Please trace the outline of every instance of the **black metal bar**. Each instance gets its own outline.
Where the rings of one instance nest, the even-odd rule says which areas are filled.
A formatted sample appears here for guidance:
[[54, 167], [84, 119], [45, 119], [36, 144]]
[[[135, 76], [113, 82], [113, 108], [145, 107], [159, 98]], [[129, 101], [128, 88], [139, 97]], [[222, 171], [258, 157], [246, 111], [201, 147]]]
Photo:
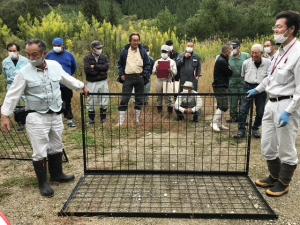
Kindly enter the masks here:
[[252, 129], [252, 122], [253, 112], [253, 108], [254, 102], [252, 98], [250, 109], [250, 113], [248, 126], [248, 135], [247, 146], [248, 144], [247, 149], [247, 155], [246, 168], [246, 172], [248, 176], [249, 174], [250, 161], [251, 145]]
[[85, 110], [84, 97], [83, 93], [80, 93], [80, 98], [81, 110], [81, 114], [82, 130], [82, 139], [83, 147], [82, 145], [83, 149], [83, 158], [84, 174], [85, 174], [87, 170], [86, 159], [87, 161], [86, 154], [87, 154], [86, 151], [86, 132], [85, 115]]

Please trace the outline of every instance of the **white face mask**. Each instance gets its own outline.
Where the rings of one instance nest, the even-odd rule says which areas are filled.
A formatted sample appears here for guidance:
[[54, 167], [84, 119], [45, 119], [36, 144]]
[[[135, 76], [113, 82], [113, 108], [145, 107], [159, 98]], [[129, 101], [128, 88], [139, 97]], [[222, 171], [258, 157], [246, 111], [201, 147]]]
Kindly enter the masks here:
[[103, 49], [96, 49], [95, 48], [94, 53], [99, 56], [100, 54], [101, 56], [102, 50]]
[[271, 47], [264, 47], [264, 51], [266, 54], [270, 54], [271, 52]]
[[150, 51], [148, 51], [146, 52], [149, 57], [150, 55]]
[[232, 51], [232, 55], [234, 55], [235, 56], [239, 54], [239, 50], [237, 49], [233, 49]]
[[186, 47], [186, 52], [188, 53], [192, 53], [193, 52], [193, 48], [191, 47]]
[[9, 52], [9, 57], [12, 59], [17, 59], [18, 57], [18, 53], [14, 52]]
[[62, 47], [58, 46], [54, 46], [53, 49], [54, 52], [58, 53], [62, 52]]
[[163, 59], [167, 59], [168, 58], [168, 54], [166, 53], [161, 53], [162, 60]]
[[41, 66], [44, 62], [44, 58], [43, 57], [37, 60], [29, 60], [29, 62], [30, 62], [32, 66], [37, 67]]
[[285, 33], [281, 34], [274, 34], [274, 39], [276, 44], [282, 44], [289, 38], [284, 36], [285, 35], [287, 31]]
[[229, 56], [230, 58], [233, 57], [234, 54], [232, 50]]

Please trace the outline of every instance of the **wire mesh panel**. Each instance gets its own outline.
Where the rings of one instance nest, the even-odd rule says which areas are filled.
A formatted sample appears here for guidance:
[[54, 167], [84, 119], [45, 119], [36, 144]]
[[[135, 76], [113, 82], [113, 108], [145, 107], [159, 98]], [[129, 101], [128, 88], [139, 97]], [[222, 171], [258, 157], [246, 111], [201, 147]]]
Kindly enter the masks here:
[[[157, 94], [143, 95], [135, 95], [143, 98], [148, 97], [148, 104], [140, 108], [135, 104], [138, 99], [132, 99], [126, 112], [118, 111], [122, 94], [93, 94], [87, 99], [81, 95], [83, 135], [84, 175], [80, 180], [59, 214], [65, 216], [94, 216], [98, 215], [117, 216], [181, 217], [189, 217], [259, 219], [274, 219], [278, 217], [264, 199], [248, 176], [251, 134], [252, 112], [251, 108], [250, 115], [246, 120], [247, 126], [245, 131], [246, 139], [238, 139], [234, 138], [238, 131], [238, 124], [225, 122], [229, 115], [223, 113], [219, 116], [216, 108], [215, 96], [211, 94], [201, 94], [181, 95], [188, 100], [192, 96], [202, 100], [201, 107], [192, 108], [192, 110], [186, 110], [186, 106], [175, 103], [175, 107], [168, 107], [168, 103], [174, 103], [174, 96]], [[168, 98], [164, 107], [157, 103], [160, 97]], [[96, 104], [102, 102], [102, 98], [106, 98], [107, 105]], [[230, 100], [233, 95], [223, 95]], [[216, 123], [220, 131], [214, 127], [212, 123]], [[233, 96], [239, 99], [243, 96]], [[176, 112], [178, 108], [182, 113]]]
[[[106, 122], [102, 124], [98, 118], [96, 110], [96, 123], [89, 124], [89, 114], [88, 112], [91, 108], [99, 110], [102, 106], [96, 104], [101, 101], [93, 101], [91, 106], [91, 100], [83, 99], [83, 116], [84, 132], [85, 168], [86, 172], [101, 171], [175, 171], [220, 172], [235, 172], [246, 173], [248, 169], [248, 137], [241, 140], [234, 139], [233, 137], [237, 132], [237, 124], [224, 122], [228, 119], [228, 114], [223, 114], [218, 123], [220, 128], [225, 126], [229, 128], [220, 132], [214, 132], [211, 125], [216, 109], [215, 95], [195, 95], [193, 96], [202, 100], [202, 105], [196, 116], [194, 112], [189, 114], [176, 112], [172, 107], [168, 107], [166, 102], [161, 112], [161, 106], [157, 104], [157, 99], [162, 97], [167, 98], [175, 98], [171, 95], [165, 95], [153, 94], [148, 97], [148, 105], [144, 106], [140, 112], [135, 111], [134, 100], [129, 104], [128, 109], [125, 113], [125, 120], [123, 125], [118, 122], [122, 116], [118, 110], [122, 96], [119, 94], [110, 94], [109, 96], [105, 95], [94, 95], [89, 98], [109, 98], [109, 103], [106, 112]], [[183, 95], [184, 98], [189, 95]]]
[[117, 175], [102, 174], [98, 175], [88, 175], [82, 178], [73, 192], [68, 201], [60, 212], [61, 215], [92, 216], [98, 215], [119, 216], [142, 216], [165, 217], [192, 217], [227, 218], [254, 219], [272, 219], [277, 218], [275, 214], [262, 197], [258, 193], [250, 179], [245, 176], [199, 175], [176, 175], [164, 174], [156, 175], [146, 174]]
[[[28, 137], [26, 133], [25, 127], [21, 126], [18, 125], [14, 120], [10, 119], [11, 128], [11, 132], [6, 132], [2, 129], [0, 129], [0, 160], [32, 160], [32, 148]], [[65, 150], [63, 150], [63, 162], [68, 162], [68, 158], [66, 154]]]

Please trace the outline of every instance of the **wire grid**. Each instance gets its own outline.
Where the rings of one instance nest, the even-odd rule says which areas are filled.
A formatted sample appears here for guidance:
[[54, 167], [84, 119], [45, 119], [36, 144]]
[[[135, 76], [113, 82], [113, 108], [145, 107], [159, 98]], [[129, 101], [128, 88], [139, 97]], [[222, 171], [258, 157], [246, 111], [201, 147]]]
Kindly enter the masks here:
[[[125, 126], [118, 125], [119, 115], [118, 107], [122, 96], [121, 94], [91, 94], [94, 98], [99, 100], [93, 102], [93, 108], [97, 110], [102, 107], [99, 103], [105, 97], [109, 98], [109, 103], [107, 111], [107, 119], [106, 123], [101, 123], [99, 117], [99, 112], [96, 110], [96, 123], [92, 125], [89, 124], [88, 110], [90, 106], [88, 100], [82, 96], [82, 115], [83, 131], [85, 172], [118, 171], [173, 171], [202, 172], [247, 173], [248, 169], [249, 145], [249, 137], [240, 140], [232, 137], [238, 133], [237, 123], [227, 123], [225, 122], [229, 117], [228, 113], [223, 116], [222, 125], [226, 125], [228, 129], [218, 133], [213, 131], [211, 125], [216, 108], [216, 102], [214, 94], [190, 94], [198, 98], [202, 98], [203, 105], [200, 111], [199, 122], [193, 122], [193, 114], [185, 114], [183, 120], [178, 121], [175, 111], [170, 115], [167, 111], [167, 103], [163, 101], [163, 112], [159, 113], [157, 109], [157, 98], [161, 96], [165, 98], [173, 97], [171, 94], [148, 94], [148, 104], [142, 108], [140, 122], [136, 124], [136, 114], [134, 108], [134, 98], [131, 99], [126, 114]], [[232, 96], [242, 98], [242, 95], [234, 95], [228, 94], [224, 96], [230, 100]], [[249, 124], [246, 128], [246, 134], [248, 134]], [[250, 124], [249, 116], [246, 123]], [[142, 94], [137, 97], [145, 97]]]
[[[6, 132], [2, 129], [0, 129], [0, 160], [18, 160], [31, 161], [32, 159], [32, 147], [29, 140], [28, 136], [27, 136], [25, 127], [20, 127], [15, 121], [10, 118], [11, 130], [10, 132]], [[68, 158], [66, 153], [64, 149], [63, 150], [63, 162], [68, 162]]]
[[59, 215], [92, 216], [98, 215], [119, 216], [142, 216], [165, 217], [197, 217], [220, 218], [261, 219], [274, 219], [278, 217], [268, 205], [256, 189], [251, 181], [247, 176], [205, 175], [138, 174], [100, 174], [98, 175], [87, 175], [82, 178], [61, 211]]

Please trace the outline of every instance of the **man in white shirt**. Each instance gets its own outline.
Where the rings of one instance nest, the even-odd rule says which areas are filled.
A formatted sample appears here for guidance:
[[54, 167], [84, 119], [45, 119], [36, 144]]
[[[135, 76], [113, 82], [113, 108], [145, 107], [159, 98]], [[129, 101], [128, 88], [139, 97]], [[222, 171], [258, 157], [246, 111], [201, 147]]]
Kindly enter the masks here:
[[51, 181], [61, 182], [68, 182], [74, 180], [74, 175], [64, 175], [62, 168], [62, 157], [63, 145], [62, 141], [63, 127], [62, 117], [61, 113], [62, 109], [62, 101], [60, 87], [60, 83], [70, 88], [77, 90], [83, 90], [84, 94], [88, 94], [88, 90], [84, 87], [84, 83], [78, 80], [66, 73], [58, 62], [51, 60], [45, 60], [46, 52], [46, 44], [42, 41], [37, 39], [28, 41], [26, 47], [27, 56], [30, 62], [18, 72], [10, 88], [7, 93], [1, 108], [1, 127], [8, 132], [11, 130], [9, 117], [13, 112], [20, 98], [24, 94], [26, 98], [26, 109], [28, 114], [26, 118], [26, 130], [30, 140], [33, 150], [32, 160], [38, 181], [41, 195], [47, 197], [51, 197], [55, 194], [48, 182], [47, 175], [47, 162], [46, 158], [48, 158], [48, 163]]
[[[193, 122], [199, 122], [199, 118], [200, 110], [203, 104], [200, 96], [195, 94], [199, 93], [193, 90], [193, 82], [187, 81], [186, 81], [183, 86], [183, 90], [178, 96], [174, 105], [175, 111], [177, 115], [177, 120], [179, 121], [184, 119], [184, 115], [182, 114], [193, 114]], [[185, 95], [180, 95], [183, 94]], [[192, 95], [187, 95], [190, 94]]]
[[[244, 89], [245, 93], [250, 90], [258, 86], [267, 75], [268, 70], [271, 62], [269, 59], [262, 57], [263, 53], [263, 46], [260, 44], [254, 44], [251, 48], [251, 57], [243, 62], [242, 68], [241, 75], [244, 79]], [[266, 97], [267, 97], [265, 92], [261, 92], [252, 99], [248, 98], [243, 99], [242, 103], [241, 110], [238, 121], [239, 121], [239, 131], [235, 138], [245, 138], [246, 123], [247, 117], [253, 100], [255, 104], [256, 114], [254, 123], [252, 127], [252, 135], [256, 138], [260, 138], [259, 127], [261, 126], [264, 109], [266, 101]]]
[[266, 194], [273, 197], [281, 196], [288, 192], [290, 183], [298, 163], [298, 158], [295, 144], [300, 122], [300, 43], [296, 37], [299, 29], [300, 19], [300, 13], [293, 11], [283, 11], [277, 15], [274, 29], [274, 39], [276, 43], [281, 45], [274, 57], [271, 63], [267, 77], [254, 89], [248, 90], [248, 97], [254, 96], [266, 90], [269, 96], [269, 100], [266, 105], [262, 122], [262, 135], [261, 146], [263, 155], [267, 162], [270, 175], [265, 178], [256, 180], [256, 185], [261, 187], [268, 188]]
[[[154, 64], [152, 73], [157, 75], [157, 93], [163, 93], [163, 85], [173, 85], [173, 79], [175, 75], [176, 77], [177, 71], [176, 62], [169, 57], [170, 49], [168, 45], [162, 45], [161, 48], [161, 58], [157, 60]], [[160, 73], [164, 73], [160, 71], [161, 63], [165, 63], [164, 62], [168, 63], [169, 67], [167, 72], [167, 76], [160, 76]], [[168, 103], [167, 101], [168, 107], [168, 113], [172, 115], [173, 109], [173, 105], [174, 97], [172, 96], [168, 96]], [[163, 96], [158, 96], [157, 102], [157, 108], [158, 112], [162, 112], [163, 108]]]

